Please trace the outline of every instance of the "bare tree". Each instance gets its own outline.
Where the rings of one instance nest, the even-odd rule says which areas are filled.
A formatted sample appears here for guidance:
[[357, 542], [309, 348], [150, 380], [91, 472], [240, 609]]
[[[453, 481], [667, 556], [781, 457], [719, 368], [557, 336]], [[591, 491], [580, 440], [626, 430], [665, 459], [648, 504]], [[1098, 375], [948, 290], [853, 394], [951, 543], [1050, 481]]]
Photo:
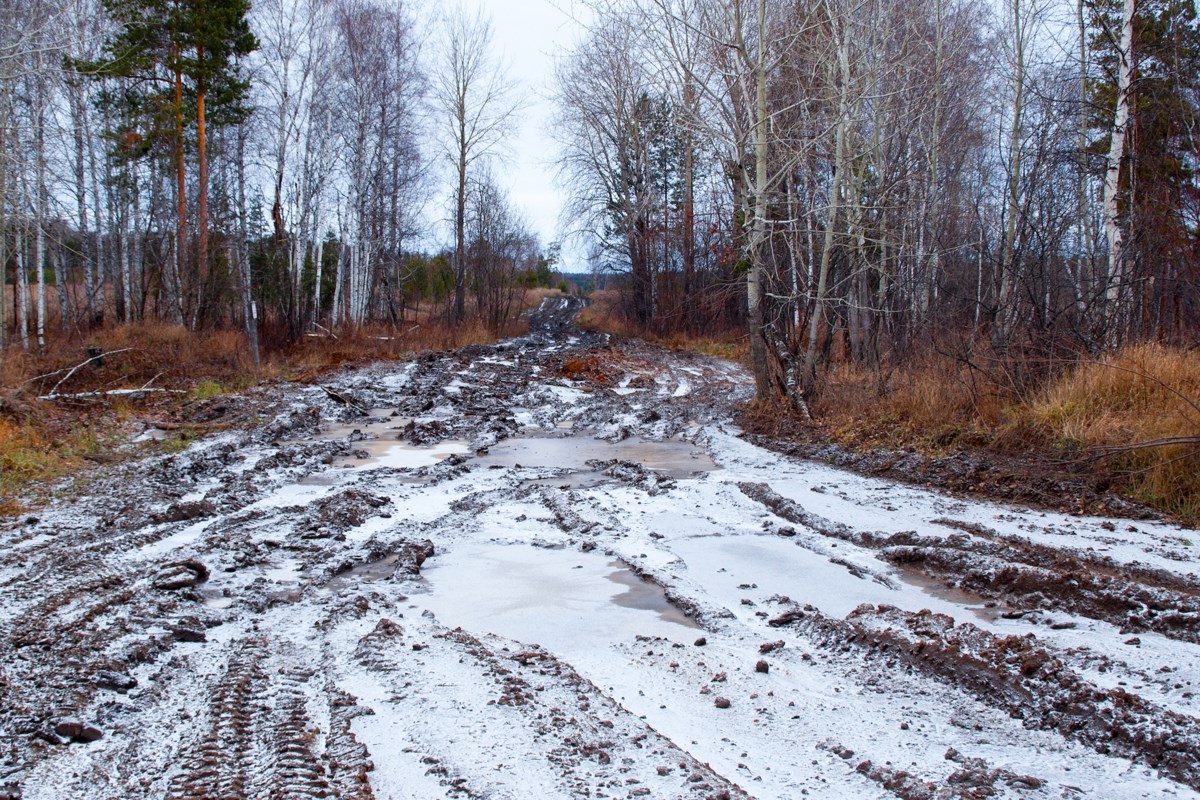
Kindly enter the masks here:
[[445, 20], [441, 59], [434, 76], [434, 98], [447, 130], [445, 146], [454, 170], [454, 269], [455, 275], [454, 318], [460, 322], [464, 317], [466, 285], [465, 240], [466, 209], [469, 171], [476, 162], [494, 155], [512, 129], [521, 106], [516, 87], [492, 51], [492, 33], [490, 20], [479, 10], [472, 13], [459, 3], [450, 11]]

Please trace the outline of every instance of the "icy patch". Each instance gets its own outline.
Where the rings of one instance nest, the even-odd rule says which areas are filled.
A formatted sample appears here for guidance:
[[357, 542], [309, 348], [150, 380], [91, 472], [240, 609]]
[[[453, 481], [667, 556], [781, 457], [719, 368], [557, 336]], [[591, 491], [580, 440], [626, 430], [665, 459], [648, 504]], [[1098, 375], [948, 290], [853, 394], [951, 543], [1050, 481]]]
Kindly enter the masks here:
[[539, 644], [566, 658], [601, 656], [615, 643], [632, 640], [635, 635], [678, 637], [688, 634], [678, 611], [669, 612], [653, 594], [652, 584], [639, 585], [634, 593], [631, 581], [644, 582], [626, 570], [615, 570], [607, 557], [570, 550], [484, 543], [463, 546], [438, 555], [426, 563], [422, 573], [431, 586], [430, 594], [413, 598], [433, 611], [442, 623], [450, 627], [460, 626], [475, 633], [489, 633], [529, 644]]
[[587, 462], [592, 460], [607, 461], [616, 460], [633, 462], [673, 478], [686, 478], [698, 472], [714, 471], [717, 467], [705, 451], [689, 443], [676, 440], [655, 441], [632, 438], [614, 442], [583, 436], [533, 436], [506, 440], [492, 446], [487, 454], [478, 458], [477, 463], [482, 467], [535, 467], [574, 471], [592, 471]]

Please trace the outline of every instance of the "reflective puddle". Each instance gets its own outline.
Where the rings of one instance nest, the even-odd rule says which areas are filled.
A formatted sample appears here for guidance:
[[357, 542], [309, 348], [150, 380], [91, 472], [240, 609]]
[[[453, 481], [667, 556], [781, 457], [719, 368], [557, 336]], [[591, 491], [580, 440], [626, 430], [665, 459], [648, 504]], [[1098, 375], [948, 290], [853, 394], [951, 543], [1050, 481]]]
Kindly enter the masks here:
[[658, 586], [644, 581], [605, 556], [564, 549], [540, 548], [525, 544], [506, 545], [487, 543], [460, 546], [431, 558], [422, 569], [430, 592], [413, 599], [433, 611], [442, 623], [450, 627], [460, 626], [475, 633], [491, 633], [529, 644], [539, 644], [563, 655], [608, 648], [611, 644], [630, 641], [637, 635], [684, 637], [696, 625], [671, 604]]
[[492, 446], [488, 453], [477, 458], [476, 462], [482, 467], [528, 467], [553, 469], [599, 478], [599, 473], [587, 462], [617, 460], [637, 463], [673, 479], [680, 479], [719, 469], [707, 452], [690, 443], [678, 440], [653, 441], [633, 438], [618, 442], [611, 442], [582, 435], [569, 436], [538, 436], [507, 439]]
[[461, 440], [446, 440], [433, 445], [423, 446], [414, 445], [402, 439], [405, 430], [413, 419], [396, 415], [392, 409], [374, 409], [365, 417], [348, 422], [328, 425], [315, 437], [313, 441], [348, 441], [352, 449], [352, 454], [334, 460], [332, 466], [339, 468], [365, 469], [386, 467], [398, 469], [413, 469], [435, 465], [455, 454], [468, 454], [468, 442]]

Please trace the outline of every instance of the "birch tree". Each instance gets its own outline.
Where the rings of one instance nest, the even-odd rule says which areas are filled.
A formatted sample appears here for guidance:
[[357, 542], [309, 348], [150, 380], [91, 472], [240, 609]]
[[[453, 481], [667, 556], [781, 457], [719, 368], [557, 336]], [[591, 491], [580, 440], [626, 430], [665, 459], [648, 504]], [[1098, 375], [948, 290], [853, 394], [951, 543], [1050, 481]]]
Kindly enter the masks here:
[[453, 316], [460, 323], [464, 318], [466, 286], [465, 229], [469, 170], [479, 161], [494, 156], [515, 125], [521, 104], [515, 85], [506, 75], [506, 70], [492, 51], [492, 32], [490, 20], [479, 9], [472, 14], [461, 4], [453, 7], [446, 17], [441, 47], [441, 60], [434, 75], [433, 94], [446, 131], [446, 150], [452, 166], [455, 183], [453, 189], [454, 266], [455, 278]]

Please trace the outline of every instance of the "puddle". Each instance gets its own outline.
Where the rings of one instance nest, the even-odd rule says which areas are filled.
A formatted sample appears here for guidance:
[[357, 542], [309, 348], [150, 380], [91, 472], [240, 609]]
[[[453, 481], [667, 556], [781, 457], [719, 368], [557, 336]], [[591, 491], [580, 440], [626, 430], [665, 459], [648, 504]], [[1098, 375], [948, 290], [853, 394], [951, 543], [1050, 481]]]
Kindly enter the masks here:
[[591, 460], [619, 460], [637, 463], [674, 479], [689, 478], [700, 472], [707, 472], [719, 469], [707, 452], [690, 443], [678, 440], [655, 441], [632, 438], [615, 443], [582, 435], [574, 436], [538, 436], [507, 439], [492, 446], [487, 454], [476, 459], [480, 467], [525, 467], [548, 468], [600, 477], [587, 462]]
[[214, 587], [209, 586], [202, 589], [201, 593], [204, 605], [216, 609], [226, 609], [232, 606], [235, 600], [233, 596], [225, 594], [224, 590]]
[[[785, 595], [797, 602], [812, 604], [828, 615], [843, 618], [863, 603], [894, 605], [908, 611], [930, 610], [963, 621], [970, 614], [988, 622], [994, 609], [983, 608], [981, 599], [962, 593], [965, 597], [951, 596], [944, 592], [909, 581], [907, 575], [896, 590], [872, 580], [853, 577], [844, 566], [833, 563], [828, 557], [799, 546], [787, 539], [758, 535], [734, 535], [719, 537], [700, 537], [671, 541], [670, 549], [683, 560], [694, 579], [707, 586], [729, 608], [747, 608], [741, 602], [744, 597], [760, 604], [774, 595]], [[775, 613], [776, 606], [762, 605], [769, 615]]]
[[438, 554], [422, 569], [430, 592], [413, 598], [433, 611], [444, 625], [507, 637], [527, 644], [539, 644], [567, 657], [606, 651], [614, 644], [631, 641], [636, 635], [685, 636], [695, 625], [670, 605], [660, 589], [624, 569], [616, 569], [607, 557], [572, 550], [539, 548], [528, 544], [506, 545], [490, 543], [467, 545]]
[[626, 591], [612, 599], [619, 606], [656, 612], [661, 620], [697, 629], [700, 627], [669, 600], [661, 587], [640, 577], [616, 560], [609, 564], [616, 570], [608, 576], [609, 580], [626, 587]]
[[893, 565], [900, 580], [908, 585], [916, 587], [929, 596], [952, 603], [970, 610], [979, 618], [988, 622], [994, 622], [1001, 618], [1002, 610], [996, 607], [986, 607], [987, 599], [956, 587], [947, 586], [944, 581], [936, 580], [908, 565], [899, 564]]
[[357, 565], [345, 572], [339, 574], [330, 579], [325, 586], [328, 590], [335, 592], [358, 585], [360, 583], [390, 579], [394, 573], [399, 557], [397, 553], [391, 553], [378, 560]]
[[[387, 467], [399, 469], [411, 469], [432, 466], [456, 454], [467, 454], [469, 450], [468, 442], [461, 440], [448, 440], [429, 446], [417, 446], [401, 439], [403, 431], [412, 420], [395, 414], [392, 409], [372, 409], [367, 416], [344, 423], [336, 423], [323, 428], [313, 441], [349, 441], [354, 454], [335, 459], [331, 465], [336, 468], [365, 469]], [[320, 486], [323, 481], [336, 482], [333, 477], [311, 476], [302, 481]]]

